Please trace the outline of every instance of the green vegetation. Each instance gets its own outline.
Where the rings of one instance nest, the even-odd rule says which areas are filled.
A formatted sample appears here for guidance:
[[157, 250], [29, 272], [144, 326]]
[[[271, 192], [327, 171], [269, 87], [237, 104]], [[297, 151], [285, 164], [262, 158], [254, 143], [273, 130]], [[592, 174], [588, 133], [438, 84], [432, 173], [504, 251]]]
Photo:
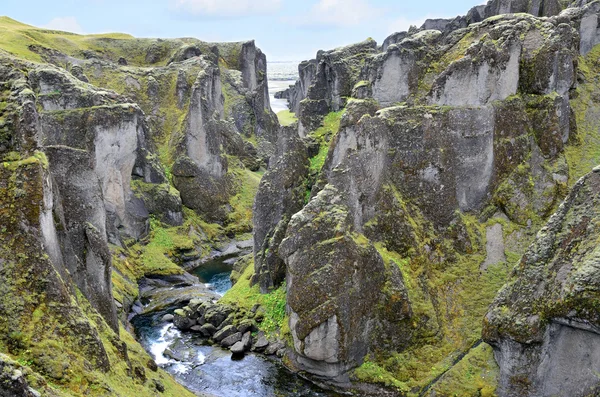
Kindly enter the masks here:
[[324, 164], [329, 149], [329, 145], [334, 135], [338, 133], [341, 119], [346, 109], [340, 111], [329, 113], [324, 119], [321, 127], [316, 130], [309, 135], [319, 143], [319, 151], [317, 155], [310, 159], [310, 174], [315, 175], [319, 173]]
[[[17, 168], [22, 167], [29, 165], [39, 164], [46, 168], [48, 167], [48, 161], [46, 155], [42, 152], [36, 151], [33, 156], [22, 160], [21, 159], [17, 159], [13, 157], [8, 159], [12, 161], [6, 161], [2, 163], [3, 167], [11, 171], [15, 171]], [[16, 154], [15, 151], [11, 153]]]
[[[505, 283], [510, 269], [509, 263], [501, 263], [491, 266], [484, 272], [479, 268], [486, 258], [486, 227], [501, 222], [507, 233], [519, 230], [519, 226], [503, 219], [494, 218], [482, 223], [475, 216], [457, 213], [460, 220], [457, 227], [465, 229], [467, 252], [461, 254], [457, 249], [455, 240], [438, 237], [416, 207], [404, 201], [399, 192], [389, 186], [389, 193], [394, 195], [407, 215], [406, 223], [411, 225], [417, 248], [403, 255], [388, 250], [383, 242], [374, 243], [387, 266], [398, 266], [402, 273], [413, 311], [412, 323], [413, 341], [408, 348], [400, 352], [379, 351], [370, 356], [362, 367], [355, 371], [354, 376], [359, 380], [384, 384], [415, 396], [442, 375], [457, 377], [461, 370], [453, 361], [462, 354], [469, 353], [471, 348], [481, 337], [482, 319], [500, 287]], [[490, 364], [481, 375], [473, 374], [477, 381], [471, 388], [485, 392], [494, 391], [497, 368]], [[516, 260], [519, 256], [509, 255], [510, 260]], [[451, 395], [449, 387], [442, 389]], [[474, 394], [455, 394], [460, 396], [478, 395]], [[427, 246], [430, 252], [422, 249]]]
[[[45, 158], [37, 154], [25, 161], [13, 156], [8, 156], [14, 163], [0, 167], [0, 222], [2, 229], [0, 236], [0, 257], [4, 259], [0, 276], [0, 316], [4, 319], [0, 323], [0, 351], [7, 353], [11, 362], [16, 362], [32, 387], [44, 393], [63, 397], [84, 395], [94, 397], [110, 395], [125, 397], [139, 395], [155, 395], [157, 382], [173, 395], [192, 396], [162, 370], [153, 371], [149, 366], [150, 358], [123, 327], [118, 335], [108, 326], [100, 314], [94, 310], [80, 292], [71, 295], [72, 286], [67, 286], [48, 256], [39, 250], [42, 237], [37, 227], [44, 198]], [[22, 198], [17, 187], [26, 193]]]
[[498, 373], [498, 368], [494, 358], [492, 348], [486, 344], [481, 344], [473, 349], [454, 366], [447, 372], [441, 378], [432, 388], [436, 395], [456, 397], [469, 396], [491, 397], [496, 395], [496, 388]]
[[578, 85], [576, 98], [571, 100], [571, 106], [574, 111], [577, 125], [577, 134], [571, 137], [572, 144], [566, 146], [565, 152], [569, 169], [569, 186], [573, 185], [583, 176], [588, 173], [595, 167], [600, 164], [600, 105], [597, 96], [600, 91], [600, 83], [597, 79], [597, 75], [600, 70], [597, 60], [600, 56], [600, 46], [595, 46], [591, 52], [579, 59], [579, 69], [585, 78], [585, 82]]
[[144, 274], [181, 274], [183, 271], [170, 258], [178, 251], [194, 249], [194, 244], [188, 235], [184, 234], [186, 230], [181, 230], [178, 228], [166, 228], [159, 222], [151, 217], [151, 235], [150, 242], [143, 249], [141, 260], [144, 266]]
[[7, 17], [0, 17], [0, 34], [3, 38], [0, 48], [14, 55], [28, 60], [40, 62], [42, 58], [39, 54], [31, 50], [29, 46], [38, 46], [55, 49], [69, 55], [80, 55], [81, 51], [90, 50], [100, 52], [111, 52], [117, 59], [121, 56], [131, 58], [132, 52], [139, 52], [134, 38], [129, 35], [116, 33], [92, 35], [82, 35], [66, 32], [40, 29], [29, 25], [24, 24]]
[[297, 122], [298, 120], [295, 114], [295, 113], [292, 112], [288, 110], [285, 110], [278, 112], [277, 115], [279, 122], [282, 126], [290, 126]]
[[252, 220], [253, 215], [252, 210], [254, 201], [262, 175], [259, 173], [251, 171], [242, 167], [232, 167], [229, 174], [233, 176], [235, 186], [236, 194], [230, 198], [231, 211], [228, 215], [225, 224], [225, 232], [228, 234], [234, 234], [236, 235], [251, 232], [253, 227]]
[[251, 280], [254, 273], [254, 264], [253, 260], [246, 268], [236, 284], [220, 299], [220, 303], [228, 304], [249, 310], [253, 308], [256, 304], [260, 304], [264, 319], [259, 325], [259, 328], [269, 335], [277, 335], [280, 337], [285, 337], [289, 336], [289, 332], [288, 318], [286, 314], [286, 284], [282, 284], [279, 288], [268, 294], [261, 294], [258, 285], [251, 286]]
[[389, 372], [376, 363], [371, 361], [369, 357], [367, 357], [364, 363], [354, 371], [354, 375], [355, 379], [362, 382], [375, 383], [379, 383], [389, 387], [391, 387], [403, 392], [408, 392], [409, 390], [405, 383], [398, 380]]

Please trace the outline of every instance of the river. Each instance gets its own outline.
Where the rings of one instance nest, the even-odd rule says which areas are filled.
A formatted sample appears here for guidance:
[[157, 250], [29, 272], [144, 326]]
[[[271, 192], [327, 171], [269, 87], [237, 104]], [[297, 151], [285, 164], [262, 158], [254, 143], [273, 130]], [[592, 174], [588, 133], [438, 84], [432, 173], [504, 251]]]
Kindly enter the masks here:
[[[216, 346], [211, 346], [196, 334], [179, 331], [173, 324], [162, 320], [164, 315], [173, 311], [171, 310], [136, 316], [131, 321], [135, 329], [137, 338], [145, 349], [152, 355], [158, 365], [174, 376], [177, 381], [199, 396], [233, 397], [331, 397], [338, 394], [325, 391], [285, 369], [279, 359], [266, 357], [251, 353], [240, 359], [234, 359], [229, 351]], [[190, 272], [198, 277], [220, 295], [224, 294], [231, 286], [229, 279], [231, 271], [231, 260], [222, 258], [213, 260]]]
[[[211, 346], [196, 334], [180, 332], [172, 323], [161, 320], [165, 314], [172, 312], [175, 308], [169, 310], [133, 317], [132, 322], [138, 339], [142, 345], [153, 357], [158, 365], [174, 376], [177, 381], [199, 396], [233, 397], [336, 397], [336, 393], [325, 391], [287, 370], [278, 359], [250, 353], [239, 359], [234, 359], [229, 351], [215, 346]], [[298, 76], [297, 68], [298, 62], [274, 62], [268, 64], [270, 104], [275, 113], [288, 109], [287, 100], [274, 98], [275, 93], [284, 90], [295, 83]], [[231, 258], [219, 258], [206, 263], [190, 272], [221, 296], [231, 287], [230, 275], [232, 270]]]

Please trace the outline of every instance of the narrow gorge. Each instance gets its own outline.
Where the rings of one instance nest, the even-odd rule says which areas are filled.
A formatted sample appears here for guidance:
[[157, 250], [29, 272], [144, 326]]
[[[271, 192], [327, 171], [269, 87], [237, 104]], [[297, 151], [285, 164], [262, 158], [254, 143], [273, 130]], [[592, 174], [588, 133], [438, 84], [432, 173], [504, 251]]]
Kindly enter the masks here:
[[294, 74], [277, 74], [255, 41], [214, 43], [193, 39], [150, 39], [121, 34], [83, 35], [35, 27], [0, 16], [0, 397], [149, 396], [243, 397], [247, 396], [566, 397], [600, 397], [600, 0], [491, 0], [454, 19], [432, 19], [386, 38], [381, 45], [372, 39], [319, 53], [297, 66], [297, 82], [276, 93]]

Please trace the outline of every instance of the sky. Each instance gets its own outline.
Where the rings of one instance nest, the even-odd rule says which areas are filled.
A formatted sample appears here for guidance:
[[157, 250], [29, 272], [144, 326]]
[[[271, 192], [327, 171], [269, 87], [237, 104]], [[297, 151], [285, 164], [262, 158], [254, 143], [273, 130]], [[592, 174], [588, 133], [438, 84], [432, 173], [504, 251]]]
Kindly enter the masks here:
[[482, 0], [242, 0], [0, 0], [0, 14], [36, 26], [87, 34], [96, 33], [123, 32], [138, 37], [159, 37], [163, 38], [192, 37], [207, 41], [242, 41], [254, 39], [259, 47], [266, 53], [269, 61], [298, 61], [314, 58], [319, 49], [327, 50], [361, 41], [371, 37], [380, 43], [391, 33], [408, 29], [410, 25], [420, 26], [426, 18], [448, 18], [466, 14], [470, 8]]

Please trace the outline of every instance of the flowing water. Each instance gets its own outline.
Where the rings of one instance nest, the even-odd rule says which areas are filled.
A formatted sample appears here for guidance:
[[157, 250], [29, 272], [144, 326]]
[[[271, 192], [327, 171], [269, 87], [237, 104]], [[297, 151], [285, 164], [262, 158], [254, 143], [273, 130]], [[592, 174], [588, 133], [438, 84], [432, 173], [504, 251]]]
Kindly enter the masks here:
[[[161, 322], [165, 312], [142, 316], [137, 316], [132, 320], [138, 339], [144, 347], [153, 357], [157, 364], [173, 375], [177, 381], [199, 395], [205, 395], [217, 397], [337, 397], [336, 393], [325, 391], [290, 372], [276, 359], [267, 358], [260, 355], [248, 354], [241, 359], [233, 359], [229, 351], [213, 346], [207, 345], [205, 340], [194, 334], [181, 332], [170, 323]], [[298, 79], [297, 66], [299, 62], [273, 62], [268, 64], [270, 104], [275, 113], [288, 109], [287, 100], [274, 98], [275, 93], [286, 89]], [[221, 296], [231, 287], [230, 275], [232, 270], [231, 258], [219, 258], [204, 264], [190, 272]]]
[[230, 278], [232, 270], [232, 265], [229, 263], [232, 258], [218, 258], [204, 264], [201, 266], [191, 271], [192, 274], [198, 277], [200, 281], [206, 284], [219, 295], [223, 296], [227, 290], [229, 290], [232, 286]]
[[[241, 359], [233, 359], [229, 351], [216, 347], [207, 345], [205, 341], [195, 334], [181, 332], [171, 323], [163, 322], [162, 318], [166, 312], [159, 312], [148, 315], [134, 317], [132, 321], [138, 339], [144, 347], [153, 357], [158, 365], [173, 375], [177, 381], [198, 395], [205, 395], [219, 397], [324, 397], [338, 396], [334, 393], [326, 392], [286, 370], [277, 359], [272, 359], [250, 353]], [[206, 263], [202, 266], [192, 271], [201, 281], [211, 285], [216, 292], [222, 295], [232, 286], [229, 277], [232, 269], [229, 258], [221, 258]]]

